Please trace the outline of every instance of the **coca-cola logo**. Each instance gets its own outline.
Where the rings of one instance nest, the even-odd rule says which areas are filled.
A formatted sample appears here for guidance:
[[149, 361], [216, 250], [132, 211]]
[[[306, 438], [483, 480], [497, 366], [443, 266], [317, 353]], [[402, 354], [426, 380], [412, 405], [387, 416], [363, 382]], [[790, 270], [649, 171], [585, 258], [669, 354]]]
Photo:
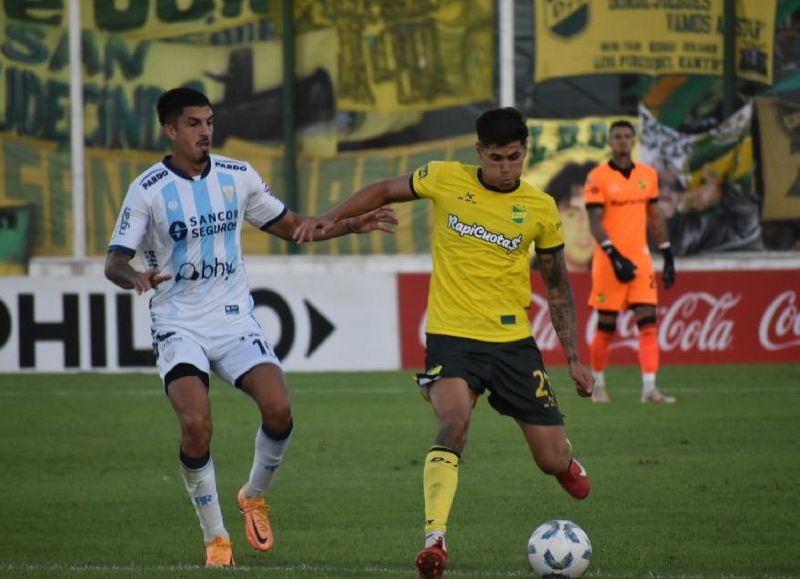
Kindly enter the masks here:
[[[719, 296], [705, 292], [687, 292], [667, 307], [659, 308], [659, 344], [664, 351], [679, 350], [685, 352], [690, 350], [719, 352], [729, 349], [733, 341], [735, 322], [725, 316], [739, 303], [742, 295], [727, 292]], [[531, 324], [537, 343], [542, 351], [552, 351], [559, 347], [559, 342], [551, 323], [546, 299], [533, 293], [532, 299], [535, 309]], [[636, 351], [638, 347], [638, 331], [634, 314], [630, 310], [619, 313], [615, 338], [610, 346], [611, 350], [626, 348]], [[596, 328], [597, 312], [593, 310], [587, 322], [584, 335], [587, 344], [591, 342]], [[800, 318], [795, 307], [794, 328], [800, 327]]]
[[759, 341], [764, 348], [771, 351], [782, 350], [800, 345], [800, 313], [796, 304], [797, 297], [795, 291], [789, 290], [779, 295], [768, 305], [761, 318], [759, 326]]
[[725, 318], [726, 314], [741, 301], [741, 294], [725, 293], [719, 296], [704, 292], [687, 292], [669, 306], [666, 312], [662, 313], [659, 328], [659, 341], [662, 348], [667, 351], [677, 349], [684, 352], [691, 350], [720, 352], [728, 349], [732, 342], [735, 324], [733, 320]]

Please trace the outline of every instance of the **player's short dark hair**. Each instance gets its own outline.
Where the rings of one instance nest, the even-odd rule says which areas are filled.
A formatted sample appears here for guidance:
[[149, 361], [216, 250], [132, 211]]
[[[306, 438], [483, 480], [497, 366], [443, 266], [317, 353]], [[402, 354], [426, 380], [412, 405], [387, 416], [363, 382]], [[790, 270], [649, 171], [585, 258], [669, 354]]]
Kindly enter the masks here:
[[610, 125], [609, 130], [609, 136], [615, 128], [622, 127], [630, 129], [635, 136], [636, 134], [636, 130], [632, 123], [627, 120], [622, 119], [615, 121]]
[[480, 143], [484, 146], [494, 145], [504, 146], [515, 141], [527, 142], [528, 128], [524, 117], [518, 110], [512, 107], [506, 107], [492, 109], [482, 114], [476, 121], [476, 132]]
[[179, 87], [164, 92], [159, 98], [157, 104], [157, 110], [159, 121], [162, 126], [168, 123], [174, 123], [182, 113], [185, 107], [198, 106], [211, 106], [207, 97], [202, 93], [194, 89], [186, 87]]

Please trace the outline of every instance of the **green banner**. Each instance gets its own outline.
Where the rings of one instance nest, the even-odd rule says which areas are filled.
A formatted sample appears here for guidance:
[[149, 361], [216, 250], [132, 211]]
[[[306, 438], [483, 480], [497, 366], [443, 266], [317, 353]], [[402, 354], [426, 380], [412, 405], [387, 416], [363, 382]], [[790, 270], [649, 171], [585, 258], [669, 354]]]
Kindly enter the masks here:
[[[72, 251], [72, 216], [70, 153], [51, 142], [0, 134], [0, 205], [9, 202], [23, 202], [32, 205], [34, 218], [31, 224], [32, 254], [36, 256], [70, 256]], [[300, 156], [298, 169], [300, 206], [291, 208], [303, 214], [319, 214], [367, 184], [380, 179], [410, 172], [431, 159], [456, 160], [475, 164], [474, 135], [410, 146], [341, 154], [334, 157]], [[109, 150], [90, 148], [86, 152], [86, 202], [87, 254], [94, 256], [104, 255], [124, 196], [132, 180], [161, 157], [154, 152], [128, 151], [123, 155]], [[401, 223], [395, 235], [375, 233], [363, 236], [348, 236], [327, 242], [302, 246], [302, 252], [313, 254], [407, 254], [426, 253], [429, 249], [429, 203], [417, 202], [398, 205], [397, 210]], [[283, 162], [280, 150], [230, 138], [218, 153], [249, 161], [269, 183], [279, 198], [283, 196]], [[247, 226], [242, 237], [245, 254], [264, 255], [288, 253], [286, 242]]]
[[[89, 147], [162, 151], [169, 148], [155, 113], [156, 101], [163, 91], [176, 86], [191, 86], [204, 92], [212, 102], [218, 126], [214, 139], [218, 144], [231, 137], [277, 143], [281, 140], [282, 49], [280, 41], [258, 42], [234, 46], [215, 46], [132, 39], [123, 35], [83, 31], [84, 65], [83, 69], [84, 129], [86, 143]], [[10, 20], [0, 27], [0, 131], [65, 143], [69, 141], [69, 64], [66, 31], [57, 28]], [[297, 42], [302, 57], [297, 60], [297, 122], [302, 146], [318, 154], [334, 154], [336, 149], [335, 128], [330, 124], [335, 117], [336, 37], [334, 30], [318, 30], [301, 35]]]

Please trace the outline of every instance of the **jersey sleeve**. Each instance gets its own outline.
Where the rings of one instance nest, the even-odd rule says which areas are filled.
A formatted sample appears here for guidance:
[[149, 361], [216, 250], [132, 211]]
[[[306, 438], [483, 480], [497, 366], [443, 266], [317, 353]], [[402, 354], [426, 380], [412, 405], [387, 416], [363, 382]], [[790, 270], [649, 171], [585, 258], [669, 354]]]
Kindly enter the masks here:
[[147, 231], [150, 219], [150, 213], [148, 205], [142, 195], [141, 189], [134, 183], [130, 186], [122, 205], [108, 248], [108, 252], [115, 251], [134, 256]]
[[596, 168], [588, 174], [584, 187], [584, 201], [586, 206], [597, 205], [605, 205], [605, 188], [601, 171]]
[[546, 196], [547, 202], [543, 213], [542, 220], [543, 225], [540, 229], [538, 236], [534, 240], [534, 245], [536, 253], [548, 253], [558, 251], [564, 247], [564, 229], [560, 214], [554, 199], [548, 195]]
[[657, 201], [659, 197], [659, 179], [657, 171], [652, 167], [648, 165], [648, 179], [647, 177], [648, 195], [649, 201], [652, 202]]
[[250, 224], [260, 229], [268, 227], [282, 218], [289, 211], [285, 204], [274, 196], [269, 186], [248, 163], [246, 175], [248, 194], [244, 217]]
[[413, 171], [411, 182], [412, 192], [418, 197], [423, 198], [434, 199], [440, 189], [437, 187], [437, 183], [445, 167], [446, 163], [441, 161], [431, 161]]

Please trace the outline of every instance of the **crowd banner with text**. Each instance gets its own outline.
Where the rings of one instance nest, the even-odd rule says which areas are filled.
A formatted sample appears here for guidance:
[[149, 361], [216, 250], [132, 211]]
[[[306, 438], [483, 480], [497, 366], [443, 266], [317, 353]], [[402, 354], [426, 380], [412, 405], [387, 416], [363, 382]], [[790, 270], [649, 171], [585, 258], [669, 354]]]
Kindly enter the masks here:
[[[155, 110], [157, 99], [165, 90], [178, 86], [190, 86], [204, 92], [212, 103], [217, 123], [215, 145], [231, 137], [278, 143], [281, 138], [282, 47], [279, 41], [254, 42], [239, 46], [221, 46], [135, 39], [123, 35], [85, 29], [83, 35], [83, 68], [84, 132], [87, 146], [109, 149], [167, 150], [168, 142], [161, 132]], [[0, 131], [64, 143], [69, 143], [69, 68], [67, 31], [61, 28], [10, 20], [0, 28], [0, 71]], [[335, 118], [336, 36], [334, 30], [317, 30], [298, 36], [297, 84], [298, 114], [297, 119], [302, 147], [304, 130], [315, 135]], [[335, 129], [331, 127], [326, 130], [332, 137], [328, 153], [335, 152]]]
[[334, 28], [338, 35], [338, 61], [337, 105], [340, 110], [393, 112], [428, 110], [492, 99], [493, 73], [493, 4], [484, 0], [449, 0], [445, 2], [426, 0], [411, 2], [343, 2], [339, 0], [297, 0], [294, 4], [296, 26], [299, 31], [321, 28]]
[[763, 220], [777, 220], [800, 219], [800, 103], [780, 98], [757, 97], [756, 102], [757, 114], [759, 119], [760, 155], [764, 188], [764, 202], [762, 212]]
[[[668, 0], [611, 0], [605, 1], [579, 0], [567, 2], [559, 0], [534, 0], [535, 20], [535, 80], [539, 82], [553, 78], [597, 74], [616, 74], [635, 73], [651, 75], [692, 74], [721, 76], [723, 72], [723, 0], [672, 1]], [[736, 0], [736, 68], [739, 78], [772, 85], [773, 80], [773, 50], [777, 0]]]
[[[661, 296], [658, 309], [659, 333], [662, 361], [667, 364], [712, 364], [797, 362], [800, 354], [800, 269], [778, 270], [711, 270], [682, 272], [677, 285]], [[398, 273], [398, 284], [401, 361], [403, 369], [424, 368], [424, 332], [430, 273]], [[548, 366], [565, 365], [563, 350], [552, 325], [540, 277], [535, 273], [532, 278], [533, 290], [529, 312], [532, 332]], [[577, 306], [579, 346], [583, 358], [588, 360], [590, 344], [596, 327], [596, 313], [586, 304], [591, 284], [591, 274], [583, 272], [569, 274]], [[620, 315], [617, 332], [611, 346], [611, 361], [615, 364], [638, 364], [638, 332], [634, 316], [628, 311]]]
[[[86, 30], [123, 34], [129, 38], [150, 39], [173, 37], [202, 33], [234, 27], [264, 19], [275, 19], [279, 0], [248, 0], [230, 1], [208, 0], [141, 0], [121, 2], [105, 0], [81, 0], [81, 27]], [[13, 20], [31, 24], [66, 28], [68, 17], [66, 6], [70, 0], [59, 0], [44, 2], [40, 0], [15, 0], [0, 3], [0, 21]]]

